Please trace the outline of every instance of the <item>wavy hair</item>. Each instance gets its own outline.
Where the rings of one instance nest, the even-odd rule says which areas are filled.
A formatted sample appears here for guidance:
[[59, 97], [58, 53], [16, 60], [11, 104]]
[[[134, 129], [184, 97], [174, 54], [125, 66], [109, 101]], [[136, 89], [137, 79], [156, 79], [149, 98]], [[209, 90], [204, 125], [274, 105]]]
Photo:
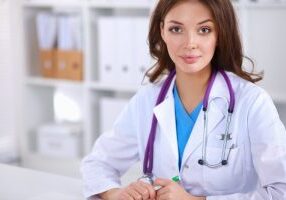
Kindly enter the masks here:
[[[257, 82], [263, 78], [263, 72], [256, 74], [254, 72], [254, 62], [248, 57], [243, 55], [242, 50], [242, 45], [239, 32], [238, 25], [234, 9], [232, 3], [228, 0], [198, 0], [209, 8], [213, 15], [217, 27], [218, 35], [218, 44], [211, 62], [212, 69], [221, 69], [232, 72], [244, 79], [253, 82]], [[168, 53], [167, 47], [161, 36], [161, 25], [169, 11], [176, 5], [181, 2], [187, 1], [189, 0], [159, 0], [152, 14], [150, 24], [148, 39], [150, 55], [157, 61], [146, 73], [146, 75], [152, 83], [160, 79], [161, 75], [168, 73], [175, 67], [174, 63]], [[251, 72], [246, 71], [242, 68], [242, 64], [244, 57], [250, 61], [252, 68]]]

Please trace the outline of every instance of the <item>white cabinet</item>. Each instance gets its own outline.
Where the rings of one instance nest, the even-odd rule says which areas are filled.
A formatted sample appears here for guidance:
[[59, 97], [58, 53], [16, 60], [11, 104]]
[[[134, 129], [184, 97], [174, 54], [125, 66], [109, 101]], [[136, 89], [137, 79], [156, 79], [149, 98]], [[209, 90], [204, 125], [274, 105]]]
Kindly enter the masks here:
[[[25, 79], [23, 111], [25, 118], [23, 123], [22, 152], [23, 165], [25, 166], [72, 176], [79, 176], [79, 164], [82, 157], [91, 150], [92, 145], [101, 132], [105, 122], [101, 121], [100, 116], [106, 117], [106, 113], [99, 113], [104, 110], [99, 106], [108, 98], [118, 98], [128, 100], [137, 90], [144, 71], [147, 65], [151, 66], [152, 61], [148, 56], [145, 49], [140, 49], [139, 55], [133, 55], [128, 46], [144, 45], [144, 41], [148, 41], [143, 34], [137, 38], [143, 37], [142, 42], [134, 36], [141, 34], [136, 30], [142, 26], [133, 26], [135, 18], [147, 29], [150, 10], [154, 3], [150, 0], [71, 0], [59, 1], [37, 0], [25, 0], [22, 6], [25, 37], [23, 42], [25, 54], [24, 75]], [[284, 23], [286, 19], [286, 3], [276, 1], [272, 3], [258, 2], [252, 2], [244, 0], [234, 2], [238, 16], [243, 39], [245, 52], [257, 62], [258, 69], [265, 69], [265, 79], [261, 84], [282, 106], [286, 104], [286, 93], [283, 88], [286, 84], [286, 80], [283, 76], [286, 64], [283, 48], [286, 44]], [[40, 63], [39, 59], [38, 42], [36, 36], [36, 26], [35, 19], [37, 14], [42, 11], [61, 13], [77, 13], [82, 19], [83, 54], [84, 72], [82, 81], [70, 81], [59, 79], [42, 78], [39, 69]], [[62, 87], [66, 87], [73, 91], [82, 104], [80, 109], [83, 132], [81, 136], [81, 150], [82, 154], [75, 159], [61, 159], [42, 155], [37, 153], [36, 136], [35, 130], [41, 125], [55, 120], [54, 103], [55, 92]], [[101, 55], [109, 50], [110, 54], [105, 63], [101, 59], [107, 54]], [[131, 57], [121, 57], [129, 50]], [[119, 74], [126, 72], [124, 80]], [[133, 65], [138, 67], [139, 71], [134, 71]], [[122, 27], [127, 34], [122, 36]], [[124, 61], [133, 63], [124, 66]], [[108, 74], [111, 70], [115, 70], [115, 74]], [[119, 29], [111, 29], [113, 22], [115, 27]], [[116, 44], [120, 44], [120, 49], [116, 48]], [[140, 62], [146, 65], [140, 67]], [[123, 24], [130, 24], [124, 28]], [[141, 53], [143, 60], [139, 59]], [[104, 51], [99, 51], [101, 46]], [[118, 104], [122, 105], [121, 99]]]
[[19, 68], [16, 67], [22, 62], [19, 58], [19, 39], [18, 34], [20, 34], [19, 29], [16, 25], [17, 25], [17, 20], [19, 16], [19, 4], [17, 0], [13, 1], [5, 0], [0, 0], [0, 91], [2, 92], [1, 96], [0, 111], [0, 162], [10, 163], [14, 163], [18, 161], [18, 156], [17, 142], [16, 140], [17, 132], [21, 130], [16, 126], [18, 122], [18, 116], [19, 116], [17, 112], [20, 105], [18, 101], [19, 97], [19, 92], [20, 88], [19, 85], [21, 81], [20, 78], [15, 79], [19, 76]]
[[[79, 166], [82, 156], [89, 152], [94, 142], [106, 124], [111, 124], [110, 120], [116, 117], [100, 113], [102, 102], [110, 97], [115, 99], [111, 104], [117, 108], [116, 114], [119, 112], [118, 108], [134, 94], [140, 85], [142, 72], [138, 70], [138, 74], [132, 67], [133, 63], [126, 66], [123, 61], [129, 61], [128, 56], [132, 58], [134, 50], [127, 47], [127, 44], [134, 45], [131, 38], [133, 29], [131, 25], [133, 19], [141, 20], [142, 27], [147, 27], [149, 12], [152, 2], [146, 1], [141, 1], [130, 3], [131, 1], [76, 1], [45, 1], [37, 0], [35, 1], [24, 1], [22, 6], [23, 10], [23, 27], [25, 34], [24, 42], [25, 59], [25, 63], [24, 67], [26, 72], [25, 77], [24, 100], [23, 112], [29, 115], [24, 119], [23, 128], [22, 160], [24, 166], [71, 176], [79, 176]], [[81, 29], [83, 38], [84, 72], [82, 81], [74, 81], [61, 79], [43, 78], [40, 71], [39, 46], [37, 38], [36, 25], [36, 15], [43, 11], [60, 14], [77, 13], [82, 20], [82, 25]], [[81, 118], [78, 120], [82, 126], [83, 132], [80, 138], [80, 150], [81, 154], [76, 158], [61, 158], [40, 154], [38, 150], [38, 145], [36, 141], [39, 141], [37, 132], [38, 128], [51, 122], [55, 121], [57, 110], [55, 110], [55, 96], [59, 88], [65, 88], [74, 93], [75, 102], [81, 102], [80, 109], [80, 114]], [[100, 44], [110, 55], [106, 61], [116, 58], [112, 70], [117, 69], [110, 78], [105, 74], [100, 73], [101, 57]], [[116, 21], [116, 30], [111, 29], [109, 33], [105, 27], [101, 27], [101, 20], [110, 18], [110, 22]], [[128, 31], [131, 35], [125, 37], [125, 41], [120, 40], [118, 32], [121, 28], [124, 31]], [[129, 49], [130, 55], [123, 58], [120, 54], [123, 55]], [[124, 48], [122, 51], [114, 45], [119, 44]], [[147, 41], [146, 44], [146, 51], [142, 50], [137, 52], [147, 53]], [[107, 120], [101, 120], [99, 116], [104, 116]], [[146, 35], [142, 40], [147, 40], [147, 32], [145, 29]], [[116, 107], [116, 99], [121, 99]], [[99, 38], [105, 36], [105, 42]], [[116, 53], [111, 53], [111, 50], [116, 50]], [[120, 73], [126, 76], [122, 79]], [[114, 115], [115, 110], [112, 110], [112, 115]], [[142, 55], [144, 59], [149, 57]], [[122, 62], [120, 66], [117, 63]]]

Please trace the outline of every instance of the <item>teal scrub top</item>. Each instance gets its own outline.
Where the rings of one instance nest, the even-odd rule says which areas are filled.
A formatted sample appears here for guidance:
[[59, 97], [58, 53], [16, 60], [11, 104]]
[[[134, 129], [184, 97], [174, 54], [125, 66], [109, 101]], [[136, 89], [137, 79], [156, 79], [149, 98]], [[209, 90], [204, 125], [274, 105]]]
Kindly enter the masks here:
[[179, 96], [178, 91], [176, 85], [175, 85], [173, 90], [175, 109], [175, 113], [176, 127], [177, 137], [178, 149], [179, 157], [179, 161], [178, 166], [179, 164], [179, 169], [181, 169], [181, 164], [184, 151], [186, 145], [188, 141], [199, 114], [202, 107], [202, 102], [200, 102], [194, 110], [190, 113], [188, 113], [183, 104]]

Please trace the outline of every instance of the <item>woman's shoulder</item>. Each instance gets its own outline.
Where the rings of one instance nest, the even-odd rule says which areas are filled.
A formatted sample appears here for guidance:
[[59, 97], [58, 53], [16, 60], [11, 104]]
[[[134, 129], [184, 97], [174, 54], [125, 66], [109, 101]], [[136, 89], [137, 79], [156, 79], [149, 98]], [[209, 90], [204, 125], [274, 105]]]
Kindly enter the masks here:
[[255, 83], [249, 82], [251, 81], [246, 80], [239, 76], [231, 72], [227, 72], [228, 75], [231, 82], [233, 86], [233, 88], [236, 94], [236, 96], [238, 96], [242, 98], [250, 99], [254, 99], [254, 100], [259, 97], [271, 98], [267, 91]]

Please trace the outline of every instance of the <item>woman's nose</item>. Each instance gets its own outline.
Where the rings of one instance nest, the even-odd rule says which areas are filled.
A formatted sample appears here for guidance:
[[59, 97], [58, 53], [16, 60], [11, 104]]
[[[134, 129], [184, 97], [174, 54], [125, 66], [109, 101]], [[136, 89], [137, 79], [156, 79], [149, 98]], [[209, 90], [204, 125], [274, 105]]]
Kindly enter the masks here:
[[196, 37], [194, 33], [188, 33], [186, 37], [186, 46], [184, 46], [188, 49], [196, 49], [198, 46]]

